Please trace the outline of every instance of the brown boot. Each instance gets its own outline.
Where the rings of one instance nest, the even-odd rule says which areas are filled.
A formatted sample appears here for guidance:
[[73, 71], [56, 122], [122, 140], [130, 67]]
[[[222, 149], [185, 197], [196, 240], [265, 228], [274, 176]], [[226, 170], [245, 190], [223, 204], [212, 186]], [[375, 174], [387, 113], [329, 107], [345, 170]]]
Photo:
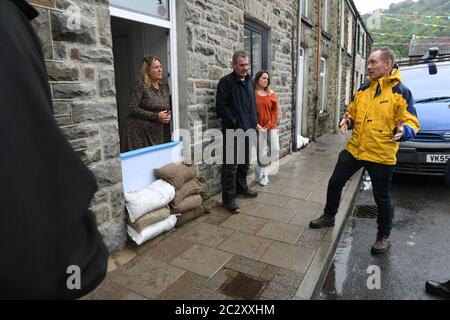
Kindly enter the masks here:
[[309, 227], [315, 229], [330, 227], [334, 226], [335, 222], [335, 217], [323, 215], [317, 219], [310, 221]]
[[391, 244], [389, 235], [384, 234], [380, 233], [377, 233], [377, 237], [375, 242], [372, 246], [371, 249], [371, 253], [374, 254], [380, 254], [386, 252], [389, 248]]

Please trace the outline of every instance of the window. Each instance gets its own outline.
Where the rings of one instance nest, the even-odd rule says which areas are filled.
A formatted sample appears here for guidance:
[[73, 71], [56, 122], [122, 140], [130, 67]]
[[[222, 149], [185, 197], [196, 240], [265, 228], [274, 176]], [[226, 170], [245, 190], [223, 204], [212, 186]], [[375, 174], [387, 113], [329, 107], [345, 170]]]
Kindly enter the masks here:
[[353, 16], [350, 14], [348, 18], [348, 39], [347, 44], [348, 42], [347, 48], [347, 52], [352, 53], [353, 39]]
[[327, 32], [328, 30], [328, 0], [322, 0], [321, 3], [321, 22], [323, 31]]
[[346, 79], [346, 83], [345, 100], [345, 105], [348, 105], [350, 103], [351, 95], [351, 69], [348, 69]]
[[360, 76], [360, 84], [361, 86], [364, 82], [364, 77], [363, 79], [364, 75], [362, 73]]
[[267, 69], [267, 30], [261, 26], [255, 23], [250, 21], [246, 21], [244, 25], [244, 50], [248, 55], [250, 59], [250, 68], [249, 73], [252, 78], [258, 71], [263, 69]]
[[308, 13], [308, 0], [300, 0], [299, 2], [302, 7], [301, 6], [302, 11], [301, 12], [304, 17], [308, 17], [309, 16]]
[[357, 24], [357, 34], [356, 32], [357, 40], [357, 53], [360, 53], [360, 26], [361, 25]]
[[362, 35], [362, 55], [364, 59], [366, 55], [366, 35], [364, 32]]
[[325, 100], [326, 92], [326, 85], [327, 67], [327, 63], [326, 59], [322, 57], [320, 63], [320, 74], [319, 95], [319, 103], [320, 109], [319, 114], [323, 114], [326, 110], [326, 98]]

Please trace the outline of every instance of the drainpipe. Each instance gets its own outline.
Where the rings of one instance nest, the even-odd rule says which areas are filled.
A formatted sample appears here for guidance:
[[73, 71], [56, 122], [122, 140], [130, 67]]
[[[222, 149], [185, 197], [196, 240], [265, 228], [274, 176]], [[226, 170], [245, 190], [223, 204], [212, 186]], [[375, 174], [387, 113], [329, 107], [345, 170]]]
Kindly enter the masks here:
[[302, 21], [303, 1], [299, 1], [298, 16], [298, 24], [297, 59], [296, 92], [295, 97], [296, 105], [295, 122], [294, 129], [295, 127], [294, 138], [294, 150], [297, 150], [298, 140], [299, 134], [301, 137], [302, 119], [302, 114], [303, 106], [298, 105], [302, 99], [301, 100], [301, 96], [303, 91], [303, 82], [299, 84], [299, 80], [304, 78], [300, 75], [303, 71], [300, 67], [300, 61], [299, 56], [301, 44], [301, 29]]
[[355, 71], [356, 67], [357, 49], [357, 29], [358, 21], [357, 16], [355, 11], [354, 21], [355, 19], [354, 29], [354, 33], [353, 31], [354, 36], [353, 43], [353, 60], [352, 77], [351, 86], [352, 84], [351, 91], [351, 92], [355, 92], [356, 91], [354, 87], [355, 81]]
[[314, 120], [313, 139], [315, 142], [317, 135], [318, 122], [319, 104], [319, 96], [320, 74], [320, 70], [321, 52], [321, 48], [320, 50], [321, 44], [321, 0], [317, 0], [317, 4], [318, 8], [317, 13], [317, 42], [316, 44], [317, 48], [316, 75], [315, 93], [316, 101], [316, 107], [314, 113]]
[[340, 6], [339, 9], [339, 14], [341, 18], [341, 23], [339, 37], [340, 37], [338, 49], [338, 82], [336, 102], [335, 113], [335, 122], [334, 131], [337, 133], [339, 130], [340, 114], [341, 99], [342, 81], [342, 48], [344, 47], [344, 43], [342, 37], [343, 32], [344, 34], [344, 22], [345, 24], [344, 15], [345, 12], [344, 7], [344, 1], [346, 0], [342, 0], [338, 2]]

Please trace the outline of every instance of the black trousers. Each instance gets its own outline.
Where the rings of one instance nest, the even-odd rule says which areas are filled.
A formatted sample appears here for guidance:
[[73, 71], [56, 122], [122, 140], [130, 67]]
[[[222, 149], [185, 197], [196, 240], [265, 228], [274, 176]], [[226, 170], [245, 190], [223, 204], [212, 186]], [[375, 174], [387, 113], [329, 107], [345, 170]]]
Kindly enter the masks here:
[[387, 165], [365, 161], [357, 160], [345, 149], [339, 154], [339, 158], [328, 184], [326, 206], [325, 204], [324, 214], [330, 216], [335, 216], [338, 211], [343, 187], [346, 183], [357, 171], [363, 167], [368, 171], [372, 182], [373, 190], [373, 195], [378, 208], [378, 232], [389, 235], [392, 228], [392, 219], [393, 213], [391, 195], [391, 183], [395, 165]]
[[[227, 139], [225, 130], [222, 130], [223, 138], [223, 154], [222, 177], [221, 181], [222, 185], [222, 199], [223, 203], [229, 203], [235, 199], [238, 193], [246, 192], [248, 189], [247, 180], [247, 175], [250, 165], [250, 147], [251, 143], [250, 139], [246, 138], [244, 145], [240, 144], [238, 140], [234, 137], [234, 142], [231, 150], [229, 145], [227, 149], [227, 142], [232, 142]], [[235, 156], [231, 157], [231, 152], [233, 151], [234, 155]]]

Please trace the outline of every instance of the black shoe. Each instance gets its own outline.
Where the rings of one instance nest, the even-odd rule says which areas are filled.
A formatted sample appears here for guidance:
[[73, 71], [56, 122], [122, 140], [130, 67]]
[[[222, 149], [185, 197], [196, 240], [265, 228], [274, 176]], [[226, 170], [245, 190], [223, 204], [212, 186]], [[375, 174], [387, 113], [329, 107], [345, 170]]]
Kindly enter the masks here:
[[429, 280], [431, 281], [427, 281], [425, 287], [427, 292], [431, 294], [435, 295], [449, 299], [450, 297], [450, 280], [446, 282], [442, 283], [441, 283]]
[[309, 227], [315, 229], [330, 227], [333, 227], [335, 224], [335, 217], [323, 215], [317, 219], [310, 221]]
[[240, 209], [239, 207], [234, 200], [230, 202], [224, 202], [223, 204], [225, 208], [229, 211], [234, 214], [236, 214], [240, 213]]
[[257, 197], [257, 192], [253, 191], [248, 189], [248, 190], [242, 192], [238, 192], [239, 196], [243, 198], [253, 198]]

